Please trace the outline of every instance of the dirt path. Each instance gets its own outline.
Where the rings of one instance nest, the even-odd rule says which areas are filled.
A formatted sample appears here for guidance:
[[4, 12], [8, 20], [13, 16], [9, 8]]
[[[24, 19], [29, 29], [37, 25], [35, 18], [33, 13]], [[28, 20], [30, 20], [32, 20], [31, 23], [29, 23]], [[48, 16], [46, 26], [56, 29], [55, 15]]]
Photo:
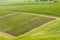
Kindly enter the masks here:
[[34, 13], [36, 14], [32, 13], [28, 13], [24, 12], [20, 12], [18, 13], [29, 15], [33, 15], [45, 17], [54, 18], [58, 20], [60, 20], [60, 18], [58, 17], [47, 15], [40, 14]]
[[40, 14], [34, 13], [36, 14], [32, 13], [22, 12], [17, 12], [9, 14], [2, 16], [0, 16], [0, 19], [13, 15], [17, 14], [17, 13], [29, 15], [33, 15], [45, 17], [54, 18], [58, 20], [60, 20], [60, 18], [58, 17], [47, 15]]
[[0, 35], [4, 35], [10, 38], [12, 38], [17, 37], [4, 32], [0, 32]]
[[0, 19], [13, 15], [17, 14], [18, 12], [15, 13], [7, 14], [3, 16], [0, 16]]

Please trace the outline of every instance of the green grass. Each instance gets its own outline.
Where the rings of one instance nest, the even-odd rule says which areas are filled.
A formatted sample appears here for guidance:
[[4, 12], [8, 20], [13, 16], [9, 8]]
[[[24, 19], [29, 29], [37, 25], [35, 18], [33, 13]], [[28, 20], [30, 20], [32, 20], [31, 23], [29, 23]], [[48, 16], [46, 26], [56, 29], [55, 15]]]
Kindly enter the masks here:
[[[19, 6], [21, 5], [16, 5], [15, 8], [11, 8], [7, 9], [5, 9], [9, 11], [22, 12], [29, 12], [42, 14], [55, 16], [60, 17], [60, 4], [42, 4], [38, 5], [23, 5]], [[17, 8], [17, 6], [18, 6], [18, 7]]]
[[[14, 40], [60, 40], [60, 27], [59, 26], [60, 26], [60, 20], [54, 20], [54, 21], [52, 21], [52, 23], [48, 23], [49, 24], [43, 25], [44, 24], [50, 21], [53, 19], [47, 18], [47, 17], [41, 17], [41, 16], [39, 17], [40, 16], [26, 15], [24, 14], [23, 15], [19, 13], [19, 14], [18, 13], [14, 15], [13, 15], [0, 19], [0, 31], [5, 32], [19, 37], [14, 38]], [[44, 15], [52, 15], [52, 16], [57, 16], [57, 17], [60, 17], [60, 3], [20, 3], [18, 2], [18, 3], [15, 3], [15, 2], [6, 2], [6, 3], [0, 3], [0, 16], [4, 15], [3, 16], [7, 14], [10, 14], [10, 13], [12, 14], [12, 13], [15, 13], [15, 12], [31, 12], [31, 13], [44, 14]], [[2, 35], [0, 34], [0, 40], [11, 40], [10, 38], [4, 35]], [[34, 29], [35, 27], [36, 29]], [[26, 33], [26, 32], [28, 32]], [[19, 36], [19, 35], [21, 35]], [[42, 26], [41, 25], [42, 25]], [[13, 39], [12, 40], [13, 40]]]
[[6, 11], [0, 10], [0, 16], [4, 16], [5, 15], [15, 13], [11, 11]]
[[38, 36], [33, 36], [29, 37], [25, 38], [27, 37], [21, 39], [20, 37], [20, 39], [18, 38], [13, 40], [60, 40], [60, 34], [56, 34], [54, 35], [50, 35]]
[[52, 22], [41, 26], [37, 28], [32, 30], [29, 32], [27, 32], [27, 33], [20, 36], [15, 39], [16, 40], [60, 40], [60, 20], [56, 20], [52, 21]]
[[[39, 2], [27, 1], [22, 1], [24, 2], [20, 1], [14, 1], [16, 2], [12, 1], [10, 2], [0, 2], [0, 5], [38, 5], [42, 3], [47, 4], [47, 3], [52, 4], [55, 2]], [[59, 2], [58, 1], [58, 3], [59, 3]]]
[[[38, 16], [34, 15], [36, 16], [32, 15], [30, 15], [17, 13], [17, 14], [3, 18], [0, 20], [0, 31], [6, 32], [13, 35], [17, 36], [25, 33], [26, 32], [31, 31], [29, 30], [33, 30], [32, 29], [44, 24], [45, 23], [49, 22], [49, 21], [53, 20], [53, 19], [45, 17]], [[3, 29], [4, 29], [4, 30], [3, 31]]]
[[8, 36], [0, 34], [0, 40], [10, 40], [12, 39], [8, 37]]
[[[52, 15], [52, 16], [57, 16], [57, 17], [60, 17], [60, 3], [39, 3], [37, 4], [37, 3], [36, 4], [33, 4], [34, 3], [30, 4], [30, 3], [27, 3], [27, 4], [24, 3], [19, 3], [19, 2], [12, 2], [12, 3], [9, 2], [11, 4], [7, 5], [8, 3], [6, 5], [0, 5], [0, 10], [2, 10], [3, 9], [3, 10], [7, 10], [7, 11], [13, 11], [13, 12], [32, 12], [32, 13], [45, 14], [45, 15]], [[28, 4], [28, 5], [27, 5]], [[4, 8], [4, 9], [3, 8]]]

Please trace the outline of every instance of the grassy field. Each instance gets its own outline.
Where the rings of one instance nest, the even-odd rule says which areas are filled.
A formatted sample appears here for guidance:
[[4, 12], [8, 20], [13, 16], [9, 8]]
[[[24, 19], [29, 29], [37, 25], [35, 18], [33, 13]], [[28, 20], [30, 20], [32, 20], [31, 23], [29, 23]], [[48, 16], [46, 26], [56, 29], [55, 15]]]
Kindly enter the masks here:
[[[47, 17], [35, 16], [37, 15], [33, 16], [35, 15], [30, 15], [17, 13], [17, 14], [3, 18], [0, 20], [0, 31], [6, 32], [13, 35], [17, 36], [29, 31], [29, 30], [33, 30], [32, 29], [44, 24], [45, 23], [49, 22], [50, 21], [54, 19], [52, 19]], [[42, 23], [42, 21], [43, 21], [43, 22]], [[4, 30], [3, 31], [3, 29], [4, 29]]]
[[[11, 11], [10, 12], [12, 11], [15, 12], [28, 12], [41, 14], [50, 15], [60, 17], [60, 4], [59, 3], [55, 3], [51, 4], [47, 3], [46, 4], [42, 3], [44, 4], [32, 5], [8, 5], [0, 6], [1, 8], [1, 10]], [[5, 9], [2, 9], [3, 8]]]
[[[18, 2], [9, 2], [1, 3], [0, 1], [0, 31], [8, 34], [13, 35], [10, 37], [15, 36], [15, 38], [12, 38], [8, 37], [9, 35], [4, 34], [6, 35], [0, 34], [0, 40], [60, 40], [60, 18], [57, 17], [60, 17], [60, 3], [42, 3], [32, 2], [28, 3], [27, 1], [27, 3], [23, 2], [25, 3], [20, 2], [22, 3]], [[53, 16], [54, 18], [54, 16], [58, 18], [54, 19], [53, 19], [48, 16]], [[39, 15], [28, 15], [30, 14], [29, 13], [38, 14]], [[40, 16], [40, 14], [44, 15], [46, 16]], [[26, 13], [28, 13], [29, 14], [25, 14]], [[47, 16], [49, 17], [44, 17]]]
[[7, 36], [2, 34], [1, 34], [0, 35], [0, 40], [10, 40], [12, 39]]
[[6, 10], [12, 11], [21, 12], [30, 12], [42, 14], [55, 16], [60, 17], [60, 4], [42, 4], [40, 5], [25, 5], [21, 7], [17, 5], [18, 7], [15, 6], [15, 8], [10, 8]]
[[53, 21], [48, 23], [37, 28], [32, 30], [31, 31], [26, 33], [27, 34], [20, 35], [22, 36], [16, 37], [18, 38], [14, 40], [60, 40], [60, 20], [55, 20]]
[[8, 4], [4, 5], [0, 5], [0, 9], [1, 8], [0, 10], [5, 10], [9, 11], [18, 12], [28, 12], [41, 14], [50, 15], [60, 17], [60, 3], [39, 3], [37, 4], [36, 2], [37, 5], [27, 3], [27, 4], [22, 3], [22, 4], [18, 2], [19, 3], [15, 2], [17, 3], [14, 2], [12, 3], [10, 4], [12, 5], [6, 5]]

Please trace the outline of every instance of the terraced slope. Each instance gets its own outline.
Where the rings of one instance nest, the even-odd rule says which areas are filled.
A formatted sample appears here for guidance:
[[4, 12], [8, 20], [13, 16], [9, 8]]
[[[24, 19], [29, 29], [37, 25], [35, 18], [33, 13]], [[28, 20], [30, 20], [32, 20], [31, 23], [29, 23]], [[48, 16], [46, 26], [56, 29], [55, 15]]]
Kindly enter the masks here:
[[60, 20], [56, 20], [58, 19], [54, 20], [50, 22], [39, 27], [30, 31], [31, 32], [27, 32], [27, 33], [20, 36], [15, 39], [16, 40], [60, 40]]
[[[17, 13], [17, 14], [12, 15], [4, 18], [0, 19], [0, 31], [8, 33], [13, 35], [16, 36], [23, 34], [39, 26], [43, 25], [43, 24], [48, 22], [52, 20], [53, 20], [53, 19], [46, 17], [38, 16], [34, 15], [30, 15]], [[4, 29], [4, 30], [3, 31], [3, 29]]]

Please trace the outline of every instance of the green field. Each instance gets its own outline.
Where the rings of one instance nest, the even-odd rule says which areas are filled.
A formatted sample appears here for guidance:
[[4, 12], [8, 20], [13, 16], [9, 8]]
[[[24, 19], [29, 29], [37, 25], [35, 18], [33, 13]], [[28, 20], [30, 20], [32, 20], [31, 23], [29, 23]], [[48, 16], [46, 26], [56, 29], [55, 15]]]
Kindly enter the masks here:
[[[60, 4], [41, 4], [37, 5], [6, 5], [2, 7], [1, 5], [0, 7], [5, 8], [3, 10], [11, 11], [16, 12], [28, 12], [41, 14], [50, 15], [60, 17]], [[2, 9], [1, 8], [1, 10], [2, 10]]]
[[41, 2], [0, 2], [0, 40], [60, 40], [60, 3], [59, 2], [57, 3], [52, 2], [54, 3], [47, 2], [45, 4], [44, 2], [40, 3]]
[[22, 36], [16, 37], [18, 38], [14, 40], [60, 40], [60, 20], [55, 20], [53, 21], [48, 23], [37, 28], [32, 30], [31, 31], [26, 33], [27, 34], [20, 35]]
[[0, 40], [10, 40], [12, 39], [8, 37], [8, 36], [0, 34]]
[[23, 12], [29, 12], [41, 14], [49, 15], [56, 16], [60, 17], [60, 4], [42, 4], [40, 5], [27, 5], [20, 7], [22, 6], [16, 5], [19, 7], [14, 6], [17, 8], [12, 8], [6, 9], [10, 11]]
[[[32, 29], [37, 27], [52, 20], [53, 20], [53, 19], [45, 17], [38, 16], [34, 15], [30, 15], [17, 13], [17, 14], [6, 17], [1, 19], [0, 22], [0, 31], [6, 32], [13, 35], [17, 36], [29, 31], [29, 30], [33, 30]], [[43, 22], [42, 23], [42, 21], [43, 21]], [[3, 29], [4, 29], [4, 30], [3, 31]]]

